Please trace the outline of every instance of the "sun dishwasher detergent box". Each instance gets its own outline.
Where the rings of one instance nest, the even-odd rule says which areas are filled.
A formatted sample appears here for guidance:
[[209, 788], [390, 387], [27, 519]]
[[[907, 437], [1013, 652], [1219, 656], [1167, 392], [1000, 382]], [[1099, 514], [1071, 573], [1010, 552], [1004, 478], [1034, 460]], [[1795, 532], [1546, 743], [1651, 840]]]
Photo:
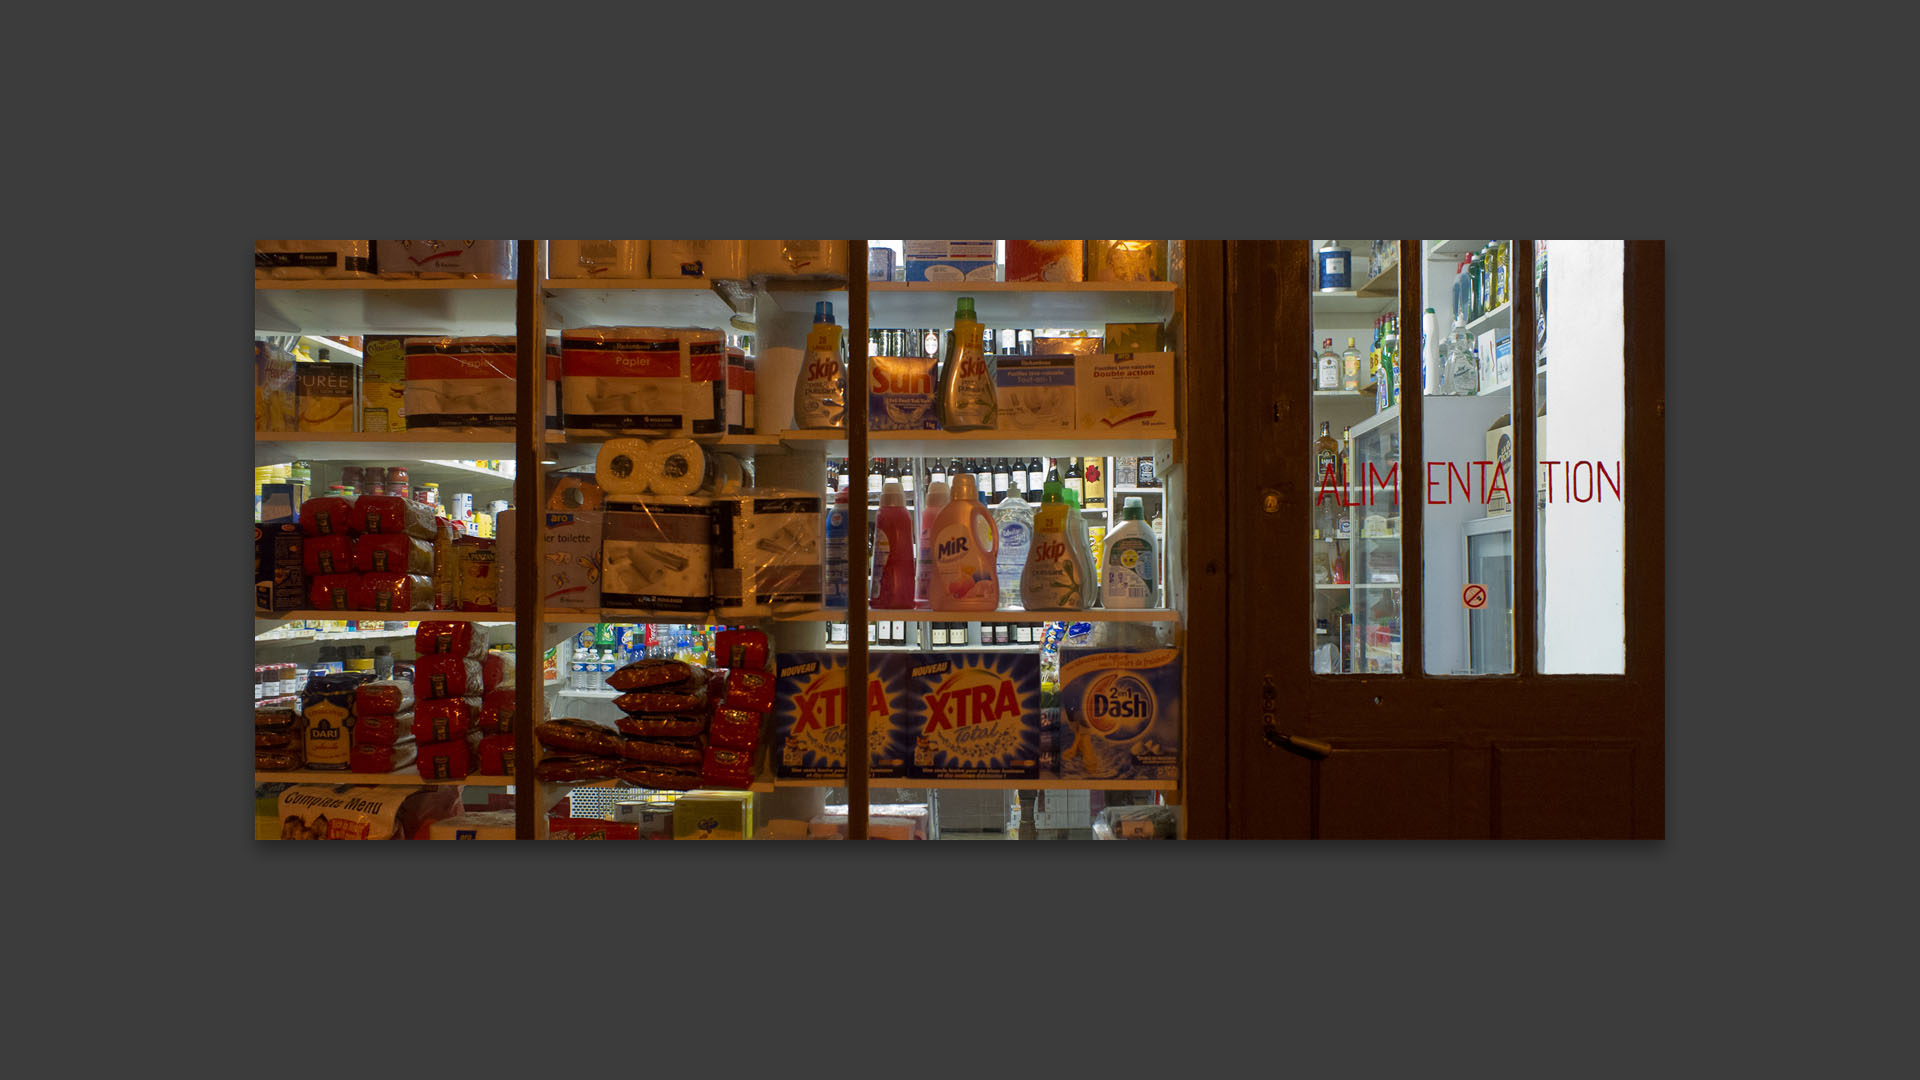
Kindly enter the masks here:
[[939, 421], [935, 405], [936, 358], [874, 356], [871, 360], [868, 400], [869, 430], [879, 431], [939, 430]]
[[1178, 648], [1118, 649], [1067, 646], [1060, 650], [1061, 703], [1065, 713], [1069, 743], [1058, 752], [1058, 778], [1096, 780], [1177, 780], [1179, 767], [1181, 728], [1181, 666]]
[[1003, 355], [996, 357], [995, 383], [999, 410], [998, 431], [1070, 433], [1075, 428], [1077, 404], [1075, 385], [1076, 356], [1063, 355]]
[[908, 726], [913, 735], [913, 754], [908, 776], [913, 779], [1038, 779], [1041, 717], [1040, 663], [1038, 653], [958, 652], [895, 654], [888, 658], [904, 660], [908, 666]]
[[[846, 715], [846, 652], [798, 652], [778, 655], [772, 750], [775, 779], [838, 779], [847, 776]], [[868, 723], [869, 777], [876, 779], [905, 778], [910, 737], [906, 723], [909, 682], [906, 654], [870, 654], [866, 703]]]
[[1077, 410], [1079, 430], [1089, 433], [1124, 433], [1143, 436], [1172, 437], [1175, 431], [1174, 354], [1167, 352], [1082, 355], [1076, 358]]
[[996, 276], [996, 241], [990, 240], [904, 240], [903, 245], [907, 281], [957, 282], [962, 281], [994, 281]]

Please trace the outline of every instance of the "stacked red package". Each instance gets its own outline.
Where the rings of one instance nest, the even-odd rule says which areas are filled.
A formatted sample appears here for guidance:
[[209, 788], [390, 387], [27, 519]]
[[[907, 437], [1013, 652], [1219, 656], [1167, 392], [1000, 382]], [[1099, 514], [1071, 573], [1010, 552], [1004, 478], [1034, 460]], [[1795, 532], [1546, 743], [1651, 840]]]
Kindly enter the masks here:
[[312, 608], [323, 610], [390, 611], [428, 610], [434, 607], [433, 581], [432, 517], [425, 514], [425, 533], [421, 533], [422, 508], [403, 499], [385, 496], [322, 496], [306, 500], [299, 510], [299, 525], [306, 539], [301, 548]]
[[413, 687], [415, 700], [410, 733], [419, 746], [415, 765], [421, 777], [428, 780], [462, 779], [472, 773], [477, 747], [468, 739], [485, 694], [483, 659], [487, 656], [487, 628], [471, 622], [422, 621], [416, 629]]
[[755, 768], [755, 757], [766, 714], [773, 708], [775, 679], [769, 638], [763, 630], [736, 629], [717, 632], [713, 649], [714, 670], [724, 676], [711, 698], [706, 750], [701, 766], [702, 787], [742, 789], [750, 786]]
[[407, 682], [399, 680], [381, 680], [363, 683], [355, 689], [353, 712], [355, 718], [350, 746], [350, 770], [357, 773], [387, 773], [404, 769], [415, 763], [416, 742], [410, 732], [415, 704], [414, 690]]

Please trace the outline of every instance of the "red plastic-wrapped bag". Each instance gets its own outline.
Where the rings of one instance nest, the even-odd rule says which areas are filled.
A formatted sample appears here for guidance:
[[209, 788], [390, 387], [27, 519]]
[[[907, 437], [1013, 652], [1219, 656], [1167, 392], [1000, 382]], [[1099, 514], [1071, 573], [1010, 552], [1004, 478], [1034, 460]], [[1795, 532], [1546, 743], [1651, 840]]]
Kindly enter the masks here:
[[622, 715], [615, 721], [619, 730], [626, 735], [648, 738], [681, 738], [699, 736], [707, 730], [708, 718], [699, 714], [678, 715]]
[[486, 653], [488, 645], [488, 632], [486, 627], [471, 622], [435, 620], [421, 622], [416, 630], [416, 654], [422, 658], [433, 656], [456, 656], [478, 660]]
[[479, 713], [472, 726], [483, 733], [494, 734], [511, 732], [517, 709], [516, 693], [513, 687], [507, 686], [484, 693]]
[[730, 669], [723, 694], [725, 707], [759, 713], [770, 711], [774, 705], [774, 676], [767, 672], [738, 669]]
[[707, 710], [709, 691], [709, 671], [698, 665], [688, 665], [692, 673], [688, 679], [681, 683], [627, 692], [613, 699], [613, 704], [624, 713], [668, 713], [672, 714], [701, 713]]
[[299, 745], [281, 750], [256, 750], [255, 767], [257, 771], [270, 772], [298, 771], [303, 768], [304, 762], [303, 752]]
[[310, 590], [311, 606], [317, 610], [353, 610], [353, 591], [359, 584], [360, 575], [347, 573], [316, 576], [311, 579]]
[[359, 535], [352, 538], [352, 570], [361, 573], [410, 573], [430, 576], [434, 569], [433, 549], [427, 542], [418, 538], [401, 534], [384, 534], [380, 535]]
[[416, 708], [414, 719], [409, 729], [413, 737], [424, 743], [435, 743], [466, 739], [471, 727], [472, 709], [465, 699], [447, 699], [460, 704], [460, 709], [426, 709], [423, 716], [422, 709]]
[[512, 653], [495, 650], [486, 653], [482, 659], [483, 691], [491, 691], [503, 687], [511, 687], [514, 681], [515, 661]]
[[419, 700], [445, 698], [479, 699], [482, 692], [482, 673], [480, 663], [461, 656], [436, 655], [419, 657], [415, 662], [415, 696]]
[[430, 780], [462, 779], [471, 773], [472, 756], [468, 741], [462, 738], [457, 740], [419, 744], [416, 768], [422, 778]]
[[354, 511], [357, 496], [321, 496], [306, 500], [301, 506], [298, 514], [300, 529], [305, 536], [312, 537], [335, 535], [348, 535], [358, 531]]
[[713, 656], [715, 665], [723, 668], [765, 671], [770, 669], [771, 650], [767, 634], [761, 630], [736, 629], [717, 632], [714, 637]]
[[419, 502], [393, 496], [358, 496], [353, 509], [355, 531], [368, 534], [404, 534], [431, 541], [436, 537], [435, 515], [432, 509]]
[[353, 733], [354, 746], [375, 746], [392, 745], [412, 735], [417, 715], [411, 707], [394, 714], [371, 714], [357, 717]]
[[751, 753], [756, 747], [762, 724], [761, 714], [732, 708], [723, 708], [715, 710], [708, 727], [707, 734], [710, 743], [715, 746]]
[[358, 581], [351, 591], [354, 609], [364, 611], [407, 611], [431, 609], [433, 600], [432, 582], [430, 577], [418, 574], [390, 573], [370, 573], [357, 575]]
[[304, 747], [304, 730], [290, 728], [256, 728], [256, 750], [289, 750]]
[[698, 778], [703, 786], [732, 789], [744, 789], [751, 786], [752, 776], [752, 753], [714, 746], [708, 746]]
[[374, 715], [391, 715], [410, 710], [415, 700], [413, 687], [409, 682], [396, 679], [385, 679], [361, 684], [355, 691], [354, 714], [362, 718]]
[[558, 718], [537, 724], [534, 730], [537, 741], [544, 747], [565, 754], [588, 754], [607, 757], [619, 757], [621, 737], [613, 730], [575, 718]]
[[356, 740], [350, 751], [351, 771], [357, 773], [386, 773], [402, 770], [415, 763], [418, 744], [411, 737], [388, 745], [367, 744]]
[[619, 740], [617, 746], [619, 755], [626, 759], [656, 764], [676, 766], [698, 766], [705, 758], [705, 749], [698, 739], [669, 740], [626, 737]]
[[478, 772], [487, 775], [513, 775], [515, 766], [516, 750], [514, 738], [509, 733], [483, 736], [477, 740]]
[[541, 782], [556, 783], [573, 783], [612, 778], [623, 763], [617, 758], [581, 755], [547, 757], [536, 765], [536, 776]]
[[302, 564], [305, 575], [310, 579], [323, 575], [342, 575], [355, 573], [352, 554], [355, 538], [344, 533], [307, 538], [301, 545]]
[[613, 774], [618, 778], [636, 786], [658, 790], [689, 790], [701, 786], [701, 773], [692, 767], [660, 765], [651, 763], [631, 762], [618, 765]]
[[693, 676], [692, 666], [684, 662], [667, 659], [641, 659], [630, 663], [614, 671], [605, 681], [607, 686], [615, 690], [625, 692], [684, 683]]
[[636, 824], [589, 818], [550, 818], [548, 825], [550, 840], [639, 840], [639, 830]]

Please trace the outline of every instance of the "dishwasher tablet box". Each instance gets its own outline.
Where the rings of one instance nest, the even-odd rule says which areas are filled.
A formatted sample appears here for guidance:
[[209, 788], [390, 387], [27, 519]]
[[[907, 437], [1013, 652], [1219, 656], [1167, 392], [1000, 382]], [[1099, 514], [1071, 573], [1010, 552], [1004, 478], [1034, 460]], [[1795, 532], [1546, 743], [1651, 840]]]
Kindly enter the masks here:
[[1080, 432], [1103, 434], [1123, 433], [1142, 436], [1171, 438], [1175, 432], [1174, 354], [1169, 352], [1084, 355], [1076, 359], [1077, 422]]
[[990, 240], [904, 240], [904, 258], [907, 281], [957, 282], [962, 281], [994, 281], [996, 277], [995, 256], [996, 241]]
[[1181, 739], [1181, 670], [1179, 650], [1169, 647], [1145, 649], [1113, 649], [1067, 646], [1060, 651], [1061, 700], [1069, 743], [1058, 751], [1058, 778], [1077, 780], [1177, 780]]
[[1040, 674], [1038, 653], [961, 651], [955, 652], [897, 654], [887, 657], [906, 666], [906, 719], [914, 740], [908, 776], [913, 779], [1038, 779], [1040, 742]]
[[[591, 609], [601, 607], [601, 567], [604, 517], [601, 511], [538, 512], [542, 537], [540, 573], [542, 608]], [[496, 521], [496, 565], [501, 568], [500, 605], [511, 608], [515, 604], [517, 524], [520, 510], [511, 508], [500, 513]]]
[[902, 431], [939, 430], [939, 422], [935, 406], [936, 358], [877, 356], [871, 358], [868, 394], [869, 431]]
[[1067, 433], [1075, 429], [1077, 408], [1076, 380], [1076, 358], [1070, 355], [998, 355], [996, 361], [995, 380], [998, 409], [998, 431]]
[[297, 425], [299, 431], [353, 432], [358, 430], [359, 366], [350, 363], [327, 362], [295, 364]]
[[[773, 736], [770, 750], [776, 779], [843, 779], [846, 775], [846, 655], [845, 651], [784, 653], [777, 657]], [[870, 654], [866, 705], [868, 721], [869, 775], [875, 779], [905, 778], [911, 737], [905, 722], [909, 682], [903, 654]]]

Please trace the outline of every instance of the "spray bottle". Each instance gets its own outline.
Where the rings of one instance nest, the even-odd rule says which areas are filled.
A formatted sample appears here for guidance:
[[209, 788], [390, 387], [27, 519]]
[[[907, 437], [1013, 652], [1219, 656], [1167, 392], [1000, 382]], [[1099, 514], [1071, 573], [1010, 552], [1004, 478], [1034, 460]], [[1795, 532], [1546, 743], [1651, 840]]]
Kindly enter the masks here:
[[991, 430], [998, 427], [997, 397], [992, 359], [984, 352], [983, 327], [975, 317], [973, 297], [958, 297], [954, 325], [945, 360], [940, 367], [935, 406], [944, 431]]
[[797, 377], [794, 397], [793, 424], [796, 429], [842, 429], [846, 426], [847, 380], [844, 339], [841, 328], [834, 323], [831, 301], [816, 302], [814, 322], [807, 335], [806, 353]]
[[993, 516], [978, 500], [977, 478], [971, 473], [962, 473], [954, 479], [950, 501], [938, 514], [934, 534], [934, 565], [930, 585], [930, 606], [935, 610], [960, 611], [996, 611], [999, 596], [996, 570], [997, 536]]

